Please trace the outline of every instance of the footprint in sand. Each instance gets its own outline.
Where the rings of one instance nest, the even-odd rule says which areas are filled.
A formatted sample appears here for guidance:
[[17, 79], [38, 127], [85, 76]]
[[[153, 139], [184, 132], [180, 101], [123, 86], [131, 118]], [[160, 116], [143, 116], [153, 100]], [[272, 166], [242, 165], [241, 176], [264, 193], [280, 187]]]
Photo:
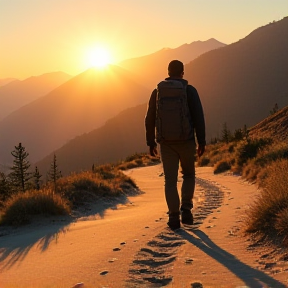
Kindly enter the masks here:
[[185, 264], [192, 264], [193, 260], [192, 258], [189, 258], [185, 259]]
[[121, 249], [117, 247], [116, 247], [112, 249], [114, 250], [112, 251], [120, 251]]
[[169, 230], [168, 232], [162, 232], [154, 237], [147, 243], [147, 247], [142, 247], [138, 253], [137, 253], [129, 271], [130, 276], [128, 282], [133, 283], [133, 285], [138, 285], [134, 287], [147, 287], [147, 282], [158, 285], [165, 286], [171, 282], [173, 278], [172, 276], [166, 273], [166, 269], [172, 265], [176, 258], [176, 252], [177, 248], [186, 243], [180, 236]]
[[195, 282], [191, 284], [191, 288], [203, 288], [203, 287], [202, 283], [198, 282]]
[[103, 270], [105, 271], [100, 272], [100, 276], [101, 274], [102, 276], [108, 274], [108, 270]]

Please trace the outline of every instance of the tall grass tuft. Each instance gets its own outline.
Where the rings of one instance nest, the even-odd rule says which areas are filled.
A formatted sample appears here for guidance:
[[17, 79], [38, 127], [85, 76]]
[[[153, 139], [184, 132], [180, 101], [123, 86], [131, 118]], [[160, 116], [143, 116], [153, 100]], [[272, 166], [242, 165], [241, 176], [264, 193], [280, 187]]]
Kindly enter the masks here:
[[62, 178], [57, 181], [58, 193], [69, 200], [76, 207], [84, 203], [100, 197], [113, 197], [122, 195], [124, 194], [128, 196], [132, 189], [135, 193], [136, 183], [122, 172], [110, 164], [106, 164], [95, 168], [93, 171], [87, 171], [75, 174]]
[[125, 170], [139, 167], [143, 167], [151, 165], [159, 164], [160, 162], [160, 158], [158, 157], [153, 157], [145, 153], [136, 153], [132, 155], [127, 157], [126, 158], [126, 159], [117, 165], [117, 168], [121, 170]]
[[4, 207], [1, 212], [1, 216], [0, 223], [6, 225], [12, 225], [17, 226], [25, 224], [30, 222], [31, 217], [34, 215], [65, 215], [69, 214], [71, 209], [69, 201], [57, 194], [54, 194], [52, 190], [48, 189], [44, 189], [40, 192], [37, 190], [32, 190], [15, 194], [6, 202]]
[[230, 161], [225, 159], [223, 160], [221, 160], [217, 162], [214, 166], [214, 174], [217, 174], [225, 172], [231, 169]]
[[267, 177], [263, 181], [263, 190], [259, 196], [248, 211], [246, 222], [247, 226], [246, 231], [257, 235], [271, 237], [278, 235], [288, 235], [288, 173], [288, 159], [274, 161], [270, 167], [266, 168]]

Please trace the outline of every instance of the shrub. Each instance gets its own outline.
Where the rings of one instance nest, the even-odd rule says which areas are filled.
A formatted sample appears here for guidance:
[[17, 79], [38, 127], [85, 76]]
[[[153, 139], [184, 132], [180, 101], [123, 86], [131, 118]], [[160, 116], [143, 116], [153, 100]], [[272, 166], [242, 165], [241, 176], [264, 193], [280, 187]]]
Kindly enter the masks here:
[[245, 165], [242, 171], [242, 175], [244, 178], [250, 182], [254, 182], [255, 183], [261, 170], [261, 167], [258, 166], [253, 163], [255, 163], [255, 159], [251, 159], [253, 160], [248, 161], [247, 165]]
[[118, 196], [122, 194], [129, 194], [129, 188], [137, 188], [135, 182], [127, 176], [121, 171], [115, 168], [111, 165], [104, 165], [100, 167], [95, 169], [94, 168], [94, 172], [87, 171], [81, 173], [73, 174], [64, 178], [59, 179], [57, 183], [58, 191], [62, 196], [68, 199], [74, 206], [78, 206], [93, 199], [101, 197], [111, 197]]
[[220, 160], [222, 161], [217, 162], [214, 167], [214, 174], [217, 174], [230, 170], [231, 166], [229, 162], [230, 161], [224, 160]]
[[210, 160], [208, 156], [205, 155], [201, 157], [197, 160], [199, 161], [197, 162], [199, 167], [207, 166], [210, 162]]
[[239, 142], [238, 146], [236, 148], [236, 156], [235, 154], [236, 160], [236, 164], [240, 166], [242, 166], [250, 159], [255, 158], [257, 154], [260, 150], [261, 149], [268, 145], [272, 143], [272, 140], [267, 138], [268, 139], [262, 139], [246, 140]]
[[268, 175], [263, 184], [263, 190], [259, 196], [248, 211], [246, 222], [247, 227], [247, 231], [258, 235], [272, 237], [276, 234], [287, 235], [288, 231], [288, 192], [287, 194], [288, 180], [287, 174], [288, 168], [288, 160], [280, 160], [275, 162], [267, 169]]
[[115, 166], [119, 169], [122, 170], [124, 170], [131, 169], [139, 167], [143, 167], [160, 163], [160, 158], [158, 157], [153, 157], [149, 155], [146, 153], [141, 153], [137, 154], [137, 153], [133, 155], [126, 158], [125, 161], [122, 162]]
[[30, 222], [31, 216], [36, 215], [66, 215], [70, 213], [70, 205], [69, 201], [64, 198], [60, 197], [60, 195], [54, 194], [52, 190], [48, 189], [41, 190], [37, 190], [29, 191], [18, 193], [14, 195], [6, 202], [1, 215], [1, 219], [0, 223], [3, 224], [19, 226]]

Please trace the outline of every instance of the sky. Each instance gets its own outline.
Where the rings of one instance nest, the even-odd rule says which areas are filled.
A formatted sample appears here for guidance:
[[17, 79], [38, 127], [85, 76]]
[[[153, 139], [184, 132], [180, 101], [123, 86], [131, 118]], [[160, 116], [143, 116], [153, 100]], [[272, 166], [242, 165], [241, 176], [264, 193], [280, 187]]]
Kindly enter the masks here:
[[175, 48], [198, 40], [203, 41], [214, 38], [223, 43], [230, 44], [244, 38], [254, 30], [271, 22], [280, 20], [288, 15], [288, 0], [124, 0], [0, 0], [0, 79], [13, 77], [22, 80], [31, 76], [35, 76], [54, 71], [62, 71], [75, 76], [92, 66], [91, 52], [100, 47], [109, 53], [111, 63], [117, 64], [121, 60], [137, 57], [153, 53], [163, 48]]

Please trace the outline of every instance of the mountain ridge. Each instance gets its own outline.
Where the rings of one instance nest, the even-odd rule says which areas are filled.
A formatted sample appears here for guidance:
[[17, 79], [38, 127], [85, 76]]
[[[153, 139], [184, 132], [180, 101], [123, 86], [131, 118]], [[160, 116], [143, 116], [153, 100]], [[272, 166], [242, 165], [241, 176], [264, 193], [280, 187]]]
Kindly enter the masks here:
[[30, 155], [31, 163], [41, 159], [76, 136], [88, 132], [101, 126], [108, 120], [124, 109], [143, 103], [147, 102], [149, 93], [146, 89], [134, 81], [130, 73], [122, 68], [110, 65], [109, 69], [105, 70], [89, 69], [72, 78], [49, 93], [22, 107], [5, 118], [0, 123], [0, 134], [4, 141], [0, 143], [0, 159], [3, 164], [11, 162], [10, 152], [12, 151], [14, 146], [20, 142], [25, 146], [28, 151], [34, 151]]
[[288, 72], [288, 57], [286, 56], [288, 47], [288, 40], [286, 36], [288, 29], [288, 16], [277, 22], [266, 25], [253, 31], [246, 37], [236, 42], [219, 49], [208, 52], [200, 56], [185, 66], [185, 78], [198, 90], [204, 109], [207, 125], [207, 134], [208, 138], [217, 136], [221, 131], [222, 125], [226, 122], [231, 130], [240, 128], [245, 124], [248, 126], [253, 126], [268, 115], [275, 103], [281, 108], [287, 105], [288, 101], [288, 81], [286, 80]]
[[0, 120], [4, 118], [13, 112], [25, 105], [26, 105], [40, 97], [41, 97], [48, 93], [71, 78], [70, 75], [61, 71], [57, 71], [43, 74], [38, 76], [32, 76], [27, 78], [23, 80], [18, 80], [12, 81], [3, 86], [0, 87]]
[[[277, 24], [276, 28], [282, 30], [278, 33], [274, 33], [273, 45], [267, 45], [263, 48], [263, 44], [273, 38], [270, 29], [276, 27], [270, 26], [266, 35], [265, 28], [259, 30], [256, 34], [257, 38], [259, 32], [264, 34], [260, 36], [261, 42], [254, 42], [255, 33], [249, 33], [250, 36], [230, 45], [203, 54], [185, 66], [185, 74], [190, 83], [197, 88], [204, 108], [207, 128], [207, 143], [214, 136], [219, 136], [225, 122], [230, 130], [241, 128], [245, 125], [252, 127], [269, 115], [271, 109], [277, 101], [280, 107], [287, 106], [288, 101], [281, 96], [288, 94], [288, 85], [285, 77], [288, 73], [287, 57], [285, 52], [288, 47], [288, 41], [281, 36], [288, 28], [286, 20]], [[145, 138], [144, 119], [147, 106], [138, 106], [137, 111], [131, 119], [127, 115], [127, 120], [112, 120], [108, 123], [126, 123], [124, 127], [115, 126], [114, 130], [122, 130], [119, 143], [124, 147], [128, 147], [133, 140], [135, 146], [129, 150], [125, 150], [126, 155], [118, 154], [112, 160], [107, 142], [118, 143], [118, 139], [112, 134], [106, 133], [109, 129], [104, 125], [101, 131], [97, 130], [86, 135], [85, 141], [91, 143], [97, 142], [98, 148], [94, 151], [86, 146], [78, 146], [78, 151], [83, 150], [91, 157], [85, 158], [85, 169], [89, 169], [99, 154], [103, 160], [112, 161], [117, 161], [126, 156], [138, 152], [147, 151]], [[64, 156], [71, 161], [64, 171], [74, 168], [78, 169], [81, 162], [81, 157], [73, 164], [73, 154], [67, 149]], [[60, 162], [65, 164], [65, 160], [61, 155], [67, 147], [66, 145], [55, 151]], [[138, 128], [129, 129], [129, 124], [132, 120], [139, 124]], [[281, 49], [271, 50], [279, 41], [279, 33], [280, 37]], [[262, 85], [267, 89], [272, 86], [272, 91], [264, 94]], [[125, 139], [125, 135], [133, 131], [133, 138]], [[124, 111], [116, 117], [126, 118]], [[268, 81], [271, 71], [276, 74]], [[72, 139], [69, 145], [74, 146]], [[100, 160], [94, 164], [101, 164]], [[80, 136], [78, 143], [82, 141]], [[263, 69], [263, 59], [265, 60]], [[94, 135], [97, 140], [93, 139]]]
[[168, 64], [171, 60], [178, 59], [184, 63], [188, 63], [193, 60], [199, 56], [204, 54], [209, 51], [220, 48], [227, 45], [213, 38], [208, 39], [210, 40], [202, 41], [195, 41], [188, 44], [186, 43], [176, 48], [164, 48], [153, 53], [146, 55], [125, 60], [118, 63], [120, 66], [134, 73], [138, 79], [139, 82], [144, 84], [147, 88], [151, 89], [155, 88], [157, 83], [164, 79], [167, 75], [167, 70]]

